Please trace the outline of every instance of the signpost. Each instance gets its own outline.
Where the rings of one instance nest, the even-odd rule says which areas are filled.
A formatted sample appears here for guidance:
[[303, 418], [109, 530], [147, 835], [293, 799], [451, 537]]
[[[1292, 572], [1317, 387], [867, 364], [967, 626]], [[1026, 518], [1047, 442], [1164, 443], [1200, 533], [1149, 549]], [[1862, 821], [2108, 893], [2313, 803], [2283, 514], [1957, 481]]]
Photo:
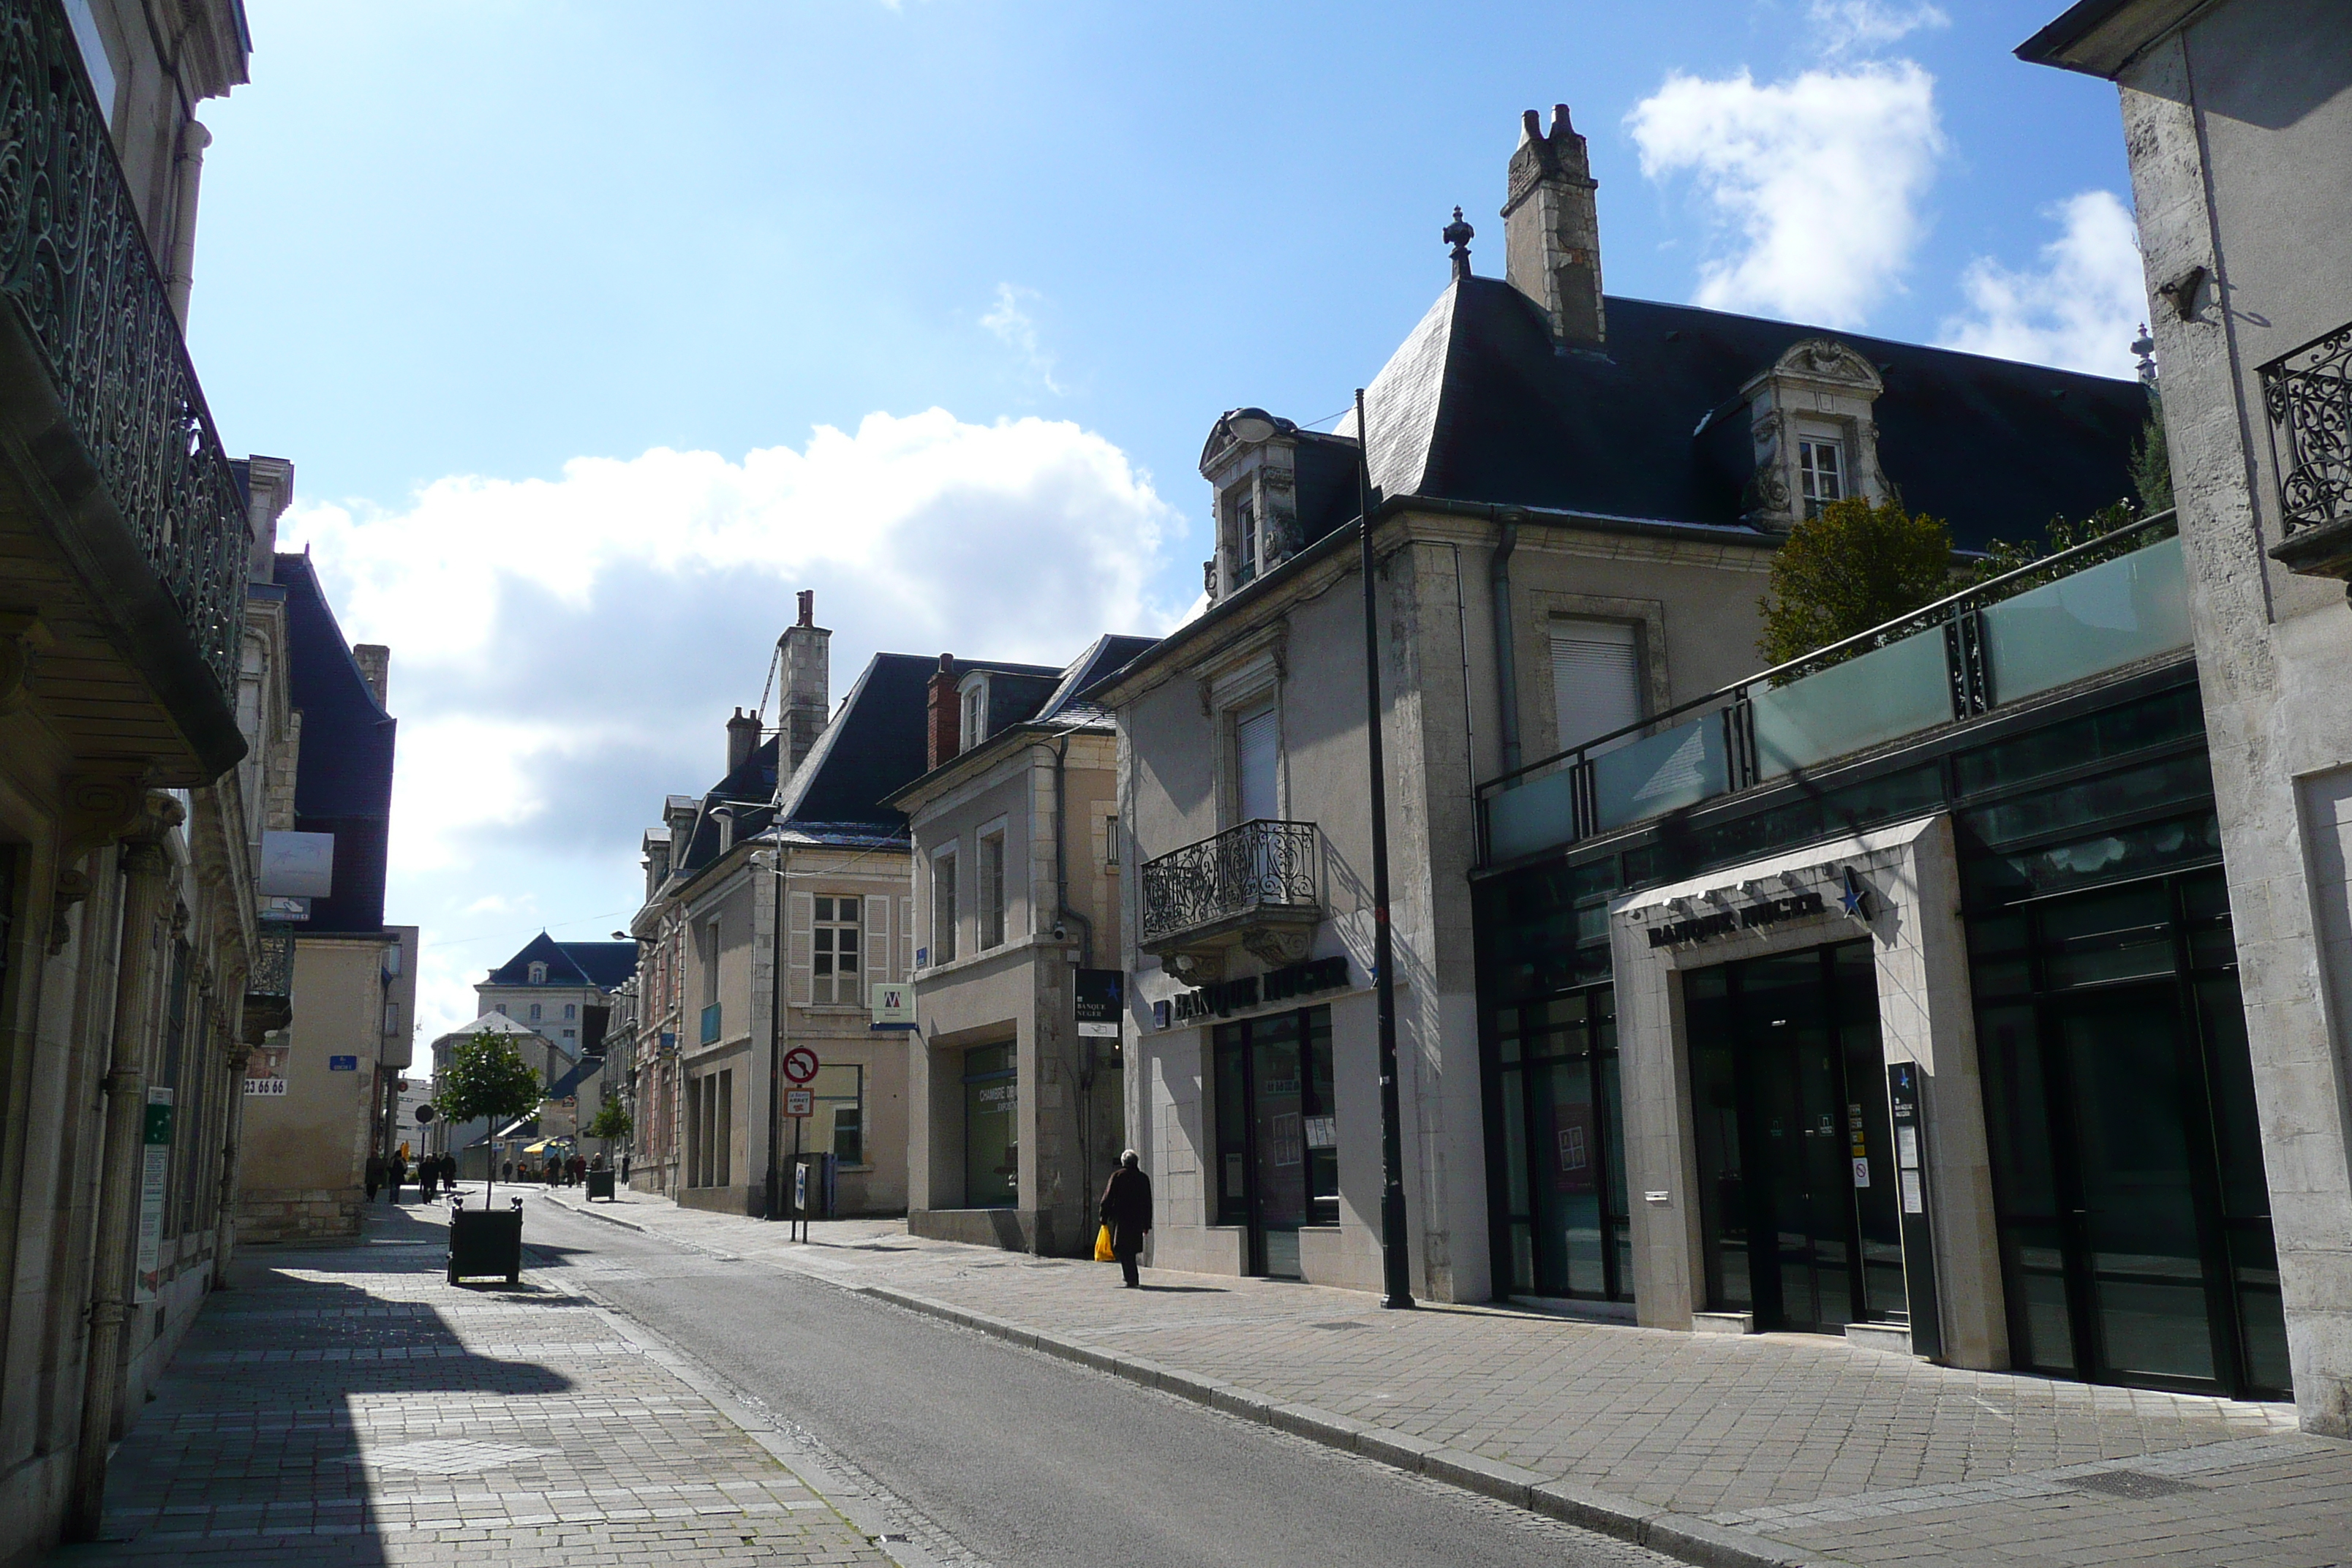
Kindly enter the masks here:
[[782, 1061], [782, 1071], [793, 1086], [784, 1093], [784, 1113], [793, 1120], [794, 1132], [793, 1158], [794, 1173], [788, 1225], [788, 1239], [807, 1241], [806, 1166], [801, 1159], [803, 1132], [806, 1119], [814, 1113], [814, 1090], [808, 1087], [822, 1065], [816, 1054], [807, 1047], [795, 1047], [786, 1052]]

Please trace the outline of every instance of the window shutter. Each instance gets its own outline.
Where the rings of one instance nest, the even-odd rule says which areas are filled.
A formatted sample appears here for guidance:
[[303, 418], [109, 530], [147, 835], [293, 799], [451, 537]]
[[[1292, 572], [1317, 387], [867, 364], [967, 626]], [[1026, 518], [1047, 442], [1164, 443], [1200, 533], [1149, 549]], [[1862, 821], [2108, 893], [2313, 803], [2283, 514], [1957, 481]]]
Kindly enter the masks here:
[[1238, 721], [1235, 725], [1238, 788], [1235, 795], [1239, 821], [1279, 818], [1277, 782], [1278, 740], [1276, 709], [1270, 708]]
[[811, 996], [813, 911], [813, 896], [805, 892], [791, 892], [788, 897], [789, 925], [787, 944], [789, 995], [792, 1005], [808, 1005]]
[[899, 933], [899, 957], [892, 978], [910, 978], [915, 969], [915, 929], [912, 897], [908, 896], [898, 899], [898, 925]]
[[1558, 744], [1562, 750], [1638, 721], [1643, 715], [1635, 629], [1631, 624], [1585, 620], [1555, 620], [1551, 637], [1553, 681], [1558, 721]]
[[866, 928], [866, 984], [857, 999], [862, 1005], [871, 996], [871, 983], [891, 980], [890, 915], [890, 899], [881, 896], [868, 896], [864, 902]]

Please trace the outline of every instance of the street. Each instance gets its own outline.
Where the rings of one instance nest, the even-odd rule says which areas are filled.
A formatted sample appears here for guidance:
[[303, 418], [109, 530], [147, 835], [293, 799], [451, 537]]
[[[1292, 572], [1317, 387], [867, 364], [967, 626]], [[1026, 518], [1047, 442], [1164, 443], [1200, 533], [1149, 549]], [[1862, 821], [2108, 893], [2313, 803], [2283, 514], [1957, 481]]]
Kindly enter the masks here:
[[1050, 1568], [1114, 1563], [1139, 1567], [1279, 1564], [1652, 1564], [1667, 1559], [1449, 1488], [806, 1278], [673, 1244], [541, 1202], [530, 1204], [530, 1242], [544, 1261], [539, 1279], [600, 1298], [723, 1378], [773, 1417], [798, 1426], [904, 1502], [912, 1542], [941, 1561]]

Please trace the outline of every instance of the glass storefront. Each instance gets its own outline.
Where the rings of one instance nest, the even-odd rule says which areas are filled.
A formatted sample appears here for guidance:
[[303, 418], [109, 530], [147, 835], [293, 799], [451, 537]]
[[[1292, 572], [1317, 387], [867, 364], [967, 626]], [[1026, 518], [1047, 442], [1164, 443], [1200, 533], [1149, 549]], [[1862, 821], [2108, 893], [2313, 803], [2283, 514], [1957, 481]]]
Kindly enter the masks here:
[[1009, 1042], [1003, 1045], [970, 1047], [964, 1054], [965, 1205], [970, 1208], [1012, 1206], [1017, 1200], [1018, 1128], [1015, 1046]]
[[1619, 1060], [1612, 986], [1603, 984], [1549, 1000], [1497, 1009], [1493, 1016], [1506, 1222], [1508, 1226], [1509, 1291], [1516, 1294], [1624, 1301], [1633, 1298]]
[[1280, 1278], [1300, 1278], [1298, 1232], [1302, 1226], [1337, 1225], [1339, 1218], [1336, 1117], [1333, 1100], [1329, 1008], [1326, 1005], [1221, 1025], [1214, 1030], [1213, 1046], [1216, 1126], [1218, 1223], [1249, 1228], [1248, 1272]]
[[1683, 978], [1697, 1150], [1706, 1300], [1714, 1310], [1753, 1312], [1756, 1329], [1838, 1332], [1850, 1321], [1905, 1322], [1906, 1301], [1872, 945], [1866, 939], [1692, 971]]
[[1973, 976], [2013, 1358], [2019, 1366], [2098, 1381], [2275, 1398], [2290, 1396], [2284, 1326], [2248, 1048], [2222, 874], [2218, 868], [2027, 903], [1971, 923]]

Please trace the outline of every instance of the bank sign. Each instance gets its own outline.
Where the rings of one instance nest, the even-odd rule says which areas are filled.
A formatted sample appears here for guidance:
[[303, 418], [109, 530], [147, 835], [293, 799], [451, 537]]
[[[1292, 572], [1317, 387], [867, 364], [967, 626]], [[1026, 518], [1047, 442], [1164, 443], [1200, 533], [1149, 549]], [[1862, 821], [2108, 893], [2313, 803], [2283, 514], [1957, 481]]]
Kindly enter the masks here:
[[1154, 1027], [1165, 1029], [1211, 1016], [1220, 1017], [1292, 997], [1345, 987], [1349, 983], [1348, 960], [1342, 955], [1274, 969], [1265, 973], [1206, 985], [1153, 1004]]
[[1826, 911], [1825, 899], [1819, 891], [1759, 900], [1736, 909], [1726, 909], [1652, 926], [1647, 932], [1649, 944], [1654, 948], [1730, 934], [1740, 930], [1758, 928]]

